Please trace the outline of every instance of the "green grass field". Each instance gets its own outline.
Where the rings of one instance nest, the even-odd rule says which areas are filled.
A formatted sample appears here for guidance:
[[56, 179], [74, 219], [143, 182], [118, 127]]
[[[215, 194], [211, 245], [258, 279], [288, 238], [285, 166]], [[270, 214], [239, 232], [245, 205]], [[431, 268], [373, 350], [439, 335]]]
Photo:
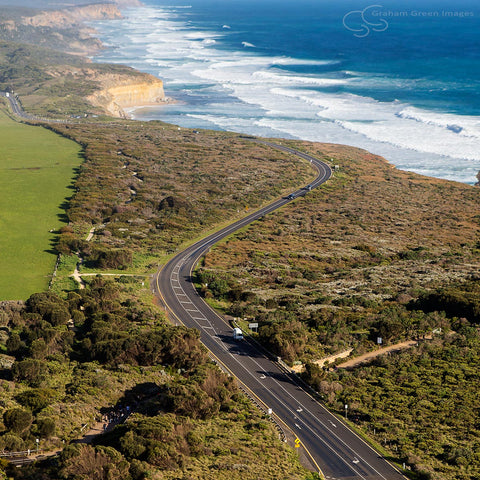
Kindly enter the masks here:
[[0, 300], [25, 299], [31, 294], [46, 289], [55, 264], [56, 256], [51, 252], [54, 235], [50, 231], [62, 227], [62, 203], [74, 193], [69, 187], [74, 176], [74, 169], [82, 163], [80, 146], [43, 128], [16, 123], [7, 117], [4, 111], [0, 110]]

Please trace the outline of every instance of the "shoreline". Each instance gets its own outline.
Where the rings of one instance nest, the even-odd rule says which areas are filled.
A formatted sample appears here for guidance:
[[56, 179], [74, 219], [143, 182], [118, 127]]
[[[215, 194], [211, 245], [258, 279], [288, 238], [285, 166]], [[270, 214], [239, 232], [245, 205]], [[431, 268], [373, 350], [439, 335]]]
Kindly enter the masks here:
[[[278, 130], [279, 135], [272, 135], [268, 133], [253, 133], [247, 130], [243, 130], [237, 126], [220, 125], [209, 119], [212, 126], [203, 125], [201, 120], [198, 125], [193, 125], [189, 122], [182, 123], [175, 118], [171, 119], [162, 114], [162, 107], [169, 105], [189, 105], [188, 101], [178, 100], [170, 95], [161, 101], [142, 101], [134, 104], [122, 105], [119, 115], [114, 113], [117, 117], [132, 119], [141, 121], [158, 120], [165, 122], [177, 123], [185, 128], [210, 128], [221, 131], [231, 131], [262, 136], [270, 136], [281, 138], [290, 138], [318, 142], [345, 144], [328, 138], [324, 139], [312, 139], [307, 135], [301, 136]], [[476, 182], [479, 173], [472, 172], [472, 178], [459, 179], [453, 172], [447, 176], [435, 175], [435, 171], [422, 171], [422, 164], [417, 164], [412, 158], [418, 157], [422, 159], [426, 155], [432, 155], [413, 148], [409, 148], [393, 145], [394, 149], [398, 149], [397, 155], [401, 155], [402, 161], [394, 160], [396, 156], [371, 148], [383, 144], [391, 148], [388, 143], [367, 139], [366, 144], [345, 141], [346, 144], [367, 150], [383, 157], [395, 167], [405, 171], [411, 171], [423, 175], [457, 182], [479, 187], [480, 181]], [[100, 52], [109, 49], [105, 48], [94, 53], [91, 59], [94, 63], [109, 63], [104, 59], [96, 62], [95, 58], [101, 57]], [[136, 115], [137, 111], [141, 110], [146, 107], [153, 107], [155, 110], [145, 115]], [[95, 28], [92, 34], [103, 44], [100, 32]], [[145, 8], [145, 4], [139, 4], [134, 0], [134, 7]], [[144, 73], [137, 67], [132, 67], [137, 71]], [[207, 111], [203, 116], [207, 117], [211, 114]], [[454, 164], [455, 158], [446, 156], [452, 159], [451, 163]], [[471, 160], [464, 159], [465, 163]], [[123, 64], [129, 66], [128, 62]]]
[[[166, 81], [167, 95], [175, 98], [175, 93], [188, 96], [191, 91], [193, 95], [196, 83], [210, 85], [214, 88], [209, 92], [205, 89], [192, 96], [192, 110], [180, 108], [165, 115], [160, 109], [138, 112], [143, 106], [156, 106], [140, 104], [128, 110], [136, 110], [135, 118], [143, 121], [158, 120], [169, 122], [185, 127], [232, 131], [261, 136], [302, 139], [309, 141], [352, 145], [385, 157], [398, 168], [428, 176], [474, 185], [477, 180], [476, 175], [480, 167], [470, 153], [473, 140], [454, 139], [450, 129], [446, 134], [449, 138], [447, 145], [449, 149], [438, 153], [439, 149], [430, 145], [443, 128], [439, 125], [432, 125], [418, 120], [416, 124], [408, 116], [415, 113], [434, 115], [433, 111], [410, 111], [407, 104], [401, 106], [406, 112], [393, 116], [388, 111], [388, 120], [382, 128], [383, 120], [374, 111], [371, 122], [361, 120], [364, 116], [356, 117], [357, 106], [352, 104], [354, 120], [349, 121], [334, 116], [323, 119], [315, 107], [314, 96], [305, 110], [304, 126], [293, 114], [292, 119], [284, 110], [291, 100], [294, 113], [303, 100], [299, 100], [295, 88], [284, 86], [280, 94], [265, 91], [270, 97], [261, 97], [263, 85], [275, 91], [276, 84], [260, 76], [260, 84], [246, 84], [237, 93], [235, 79], [229, 80], [231, 73], [220, 69], [218, 79], [192, 76], [190, 72], [198, 70], [215, 75], [216, 71], [208, 68], [218, 63], [235, 64], [238, 58], [240, 64], [254, 57], [261, 60], [255, 70], [268, 71], [270, 57], [248, 50], [224, 51], [209, 43], [199, 51], [199, 56], [194, 60], [187, 60], [180, 70], [172, 61], [177, 47], [167, 48], [167, 55], [163, 57], [161, 43], [156, 48], [154, 40], [140, 39], [135, 48], [142, 49], [150, 46], [159, 50], [157, 65], [155, 53], [146, 54], [151, 62], [143, 64], [135, 61], [135, 67], [157, 74]], [[183, 31], [181, 18], [172, 40], [179, 42], [179, 50], [200, 44], [212, 35], [220, 32], [205, 30], [201, 23], [194, 28], [195, 42], [189, 42], [189, 35]], [[403, 127], [434, 132], [434, 136], [424, 135], [422, 142], [416, 144], [413, 138], [405, 145]], [[100, 37], [109, 43], [125, 48], [129, 46], [128, 40], [124, 41], [106, 26]], [[376, 135], [372, 136], [357, 129], [369, 130], [371, 125], [379, 125], [388, 138]], [[126, 34], [142, 35], [144, 27], [129, 29], [127, 24], [120, 25], [118, 30]], [[109, 51], [95, 55], [94, 62], [109, 62]], [[278, 115], [268, 115], [269, 110], [275, 110], [273, 102], [276, 98], [281, 102]], [[132, 22], [137, 23], [141, 20], [143, 13], [132, 11]], [[168, 27], [175, 27], [175, 23], [168, 23], [171, 16], [167, 13], [161, 20]], [[459, 142], [456, 152], [463, 152], [458, 156], [453, 156], [450, 151], [455, 142]], [[114, 55], [116, 61], [129, 64], [128, 59], [119, 54]], [[223, 103], [226, 96], [232, 99], [231, 109]], [[382, 108], [389, 109], [393, 103], [377, 103]], [[401, 135], [392, 140], [397, 124]], [[162, 37], [162, 42], [169, 42], [169, 32], [164, 32], [168, 37]], [[338, 99], [333, 95], [331, 101], [334, 108]], [[161, 37], [163, 30], [161, 24], [157, 33]], [[273, 105], [263, 106], [265, 98]], [[283, 91], [289, 91], [288, 99], [284, 97]], [[186, 97], [187, 101], [177, 105], [191, 105]], [[323, 97], [330, 102], [328, 91]], [[169, 85], [173, 78], [175, 83], [170, 90]], [[237, 71], [243, 76], [244, 68]], [[355, 130], [348, 130], [352, 124]], [[208, 106], [203, 107], [203, 99]], [[388, 122], [393, 121], [391, 129]], [[230, 90], [224, 90], [227, 84]], [[455, 124], [456, 118], [450, 119]], [[254, 100], [259, 95], [259, 101]]]

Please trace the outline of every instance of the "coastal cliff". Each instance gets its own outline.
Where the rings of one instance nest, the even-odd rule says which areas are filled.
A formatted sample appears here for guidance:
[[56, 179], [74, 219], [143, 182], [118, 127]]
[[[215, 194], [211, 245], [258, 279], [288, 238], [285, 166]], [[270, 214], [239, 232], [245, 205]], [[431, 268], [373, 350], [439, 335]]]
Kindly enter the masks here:
[[102, 108], [112, 115], [124, 118], [128, 117], [124, 109], [130, 107], [157, 104], [168, 101], [165, 96], [162, 81], [151, 75], [145, 74], [141, 74], [133, 77], [105, 75], [97, 79], [101, 86], [101, 89], [95, 92], [87, 98], [93, 105]]
[[108, 19], [116, 19], [123, 18], [118, 6], [111, 3], [106, 4], [94, 4], [68, 8], [60, 10], [49, 11], [45, 11], [37, 15], [29, 17], [22, 17], [21, 24], [35, 27], [46, 27], [67, 28], [81, 25], [85, 21]]

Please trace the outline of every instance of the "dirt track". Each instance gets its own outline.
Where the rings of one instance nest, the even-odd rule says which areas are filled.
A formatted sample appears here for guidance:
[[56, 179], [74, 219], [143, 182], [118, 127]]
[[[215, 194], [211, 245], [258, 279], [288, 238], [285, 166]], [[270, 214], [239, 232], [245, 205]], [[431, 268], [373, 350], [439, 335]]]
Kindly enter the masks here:
[[414, 340], [410, 340], [393, 345], [381, 348], [375, 351], [369, 352], [337, 365], [337, 368], [351, 368], [361, 364], [369, 361], [374, 358], [387, 353], [397, 351], [404, 350], [418, 345], [418, 341]]

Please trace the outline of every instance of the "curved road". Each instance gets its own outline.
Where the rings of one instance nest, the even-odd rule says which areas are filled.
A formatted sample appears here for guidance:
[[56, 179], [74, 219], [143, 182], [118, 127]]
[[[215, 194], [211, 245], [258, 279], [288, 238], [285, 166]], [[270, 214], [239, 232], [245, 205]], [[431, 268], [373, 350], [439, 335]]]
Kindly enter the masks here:
[[350, 480], [356, 479], [375, 480], [393, 480], [405, 477], [347, 427], [339, 418], [333, 415], [303, 389], [296, 376], [287, 371], [257, 344], [246, 340], [235, 343], [232, 338], [232, 328], [212, 309], [199, 296], [192, 283], [192, 272], [200, 257], [218, 241], [267, 214], [279, 208], [330, 179], [331, 170], [328, 165], [311, 156], [284, 146], [258, 141], [258, 142], [298, 156], [310, 162], [318, 172], [318, 176], [310, 185], [296, 191], [287, 197], [280, 199], [221, 230], [192, 245], [169, 261], [154, 277], [153, 288], [164, 304], [170, 319], [175, 323], [200, 330], [201, 340], [225, 370], [234, 375], [244, 387], [261, 405], [265, 410], [271, 408], [276, 422], [292, 432], [307, 451], [313, 461], [327, 479]]

